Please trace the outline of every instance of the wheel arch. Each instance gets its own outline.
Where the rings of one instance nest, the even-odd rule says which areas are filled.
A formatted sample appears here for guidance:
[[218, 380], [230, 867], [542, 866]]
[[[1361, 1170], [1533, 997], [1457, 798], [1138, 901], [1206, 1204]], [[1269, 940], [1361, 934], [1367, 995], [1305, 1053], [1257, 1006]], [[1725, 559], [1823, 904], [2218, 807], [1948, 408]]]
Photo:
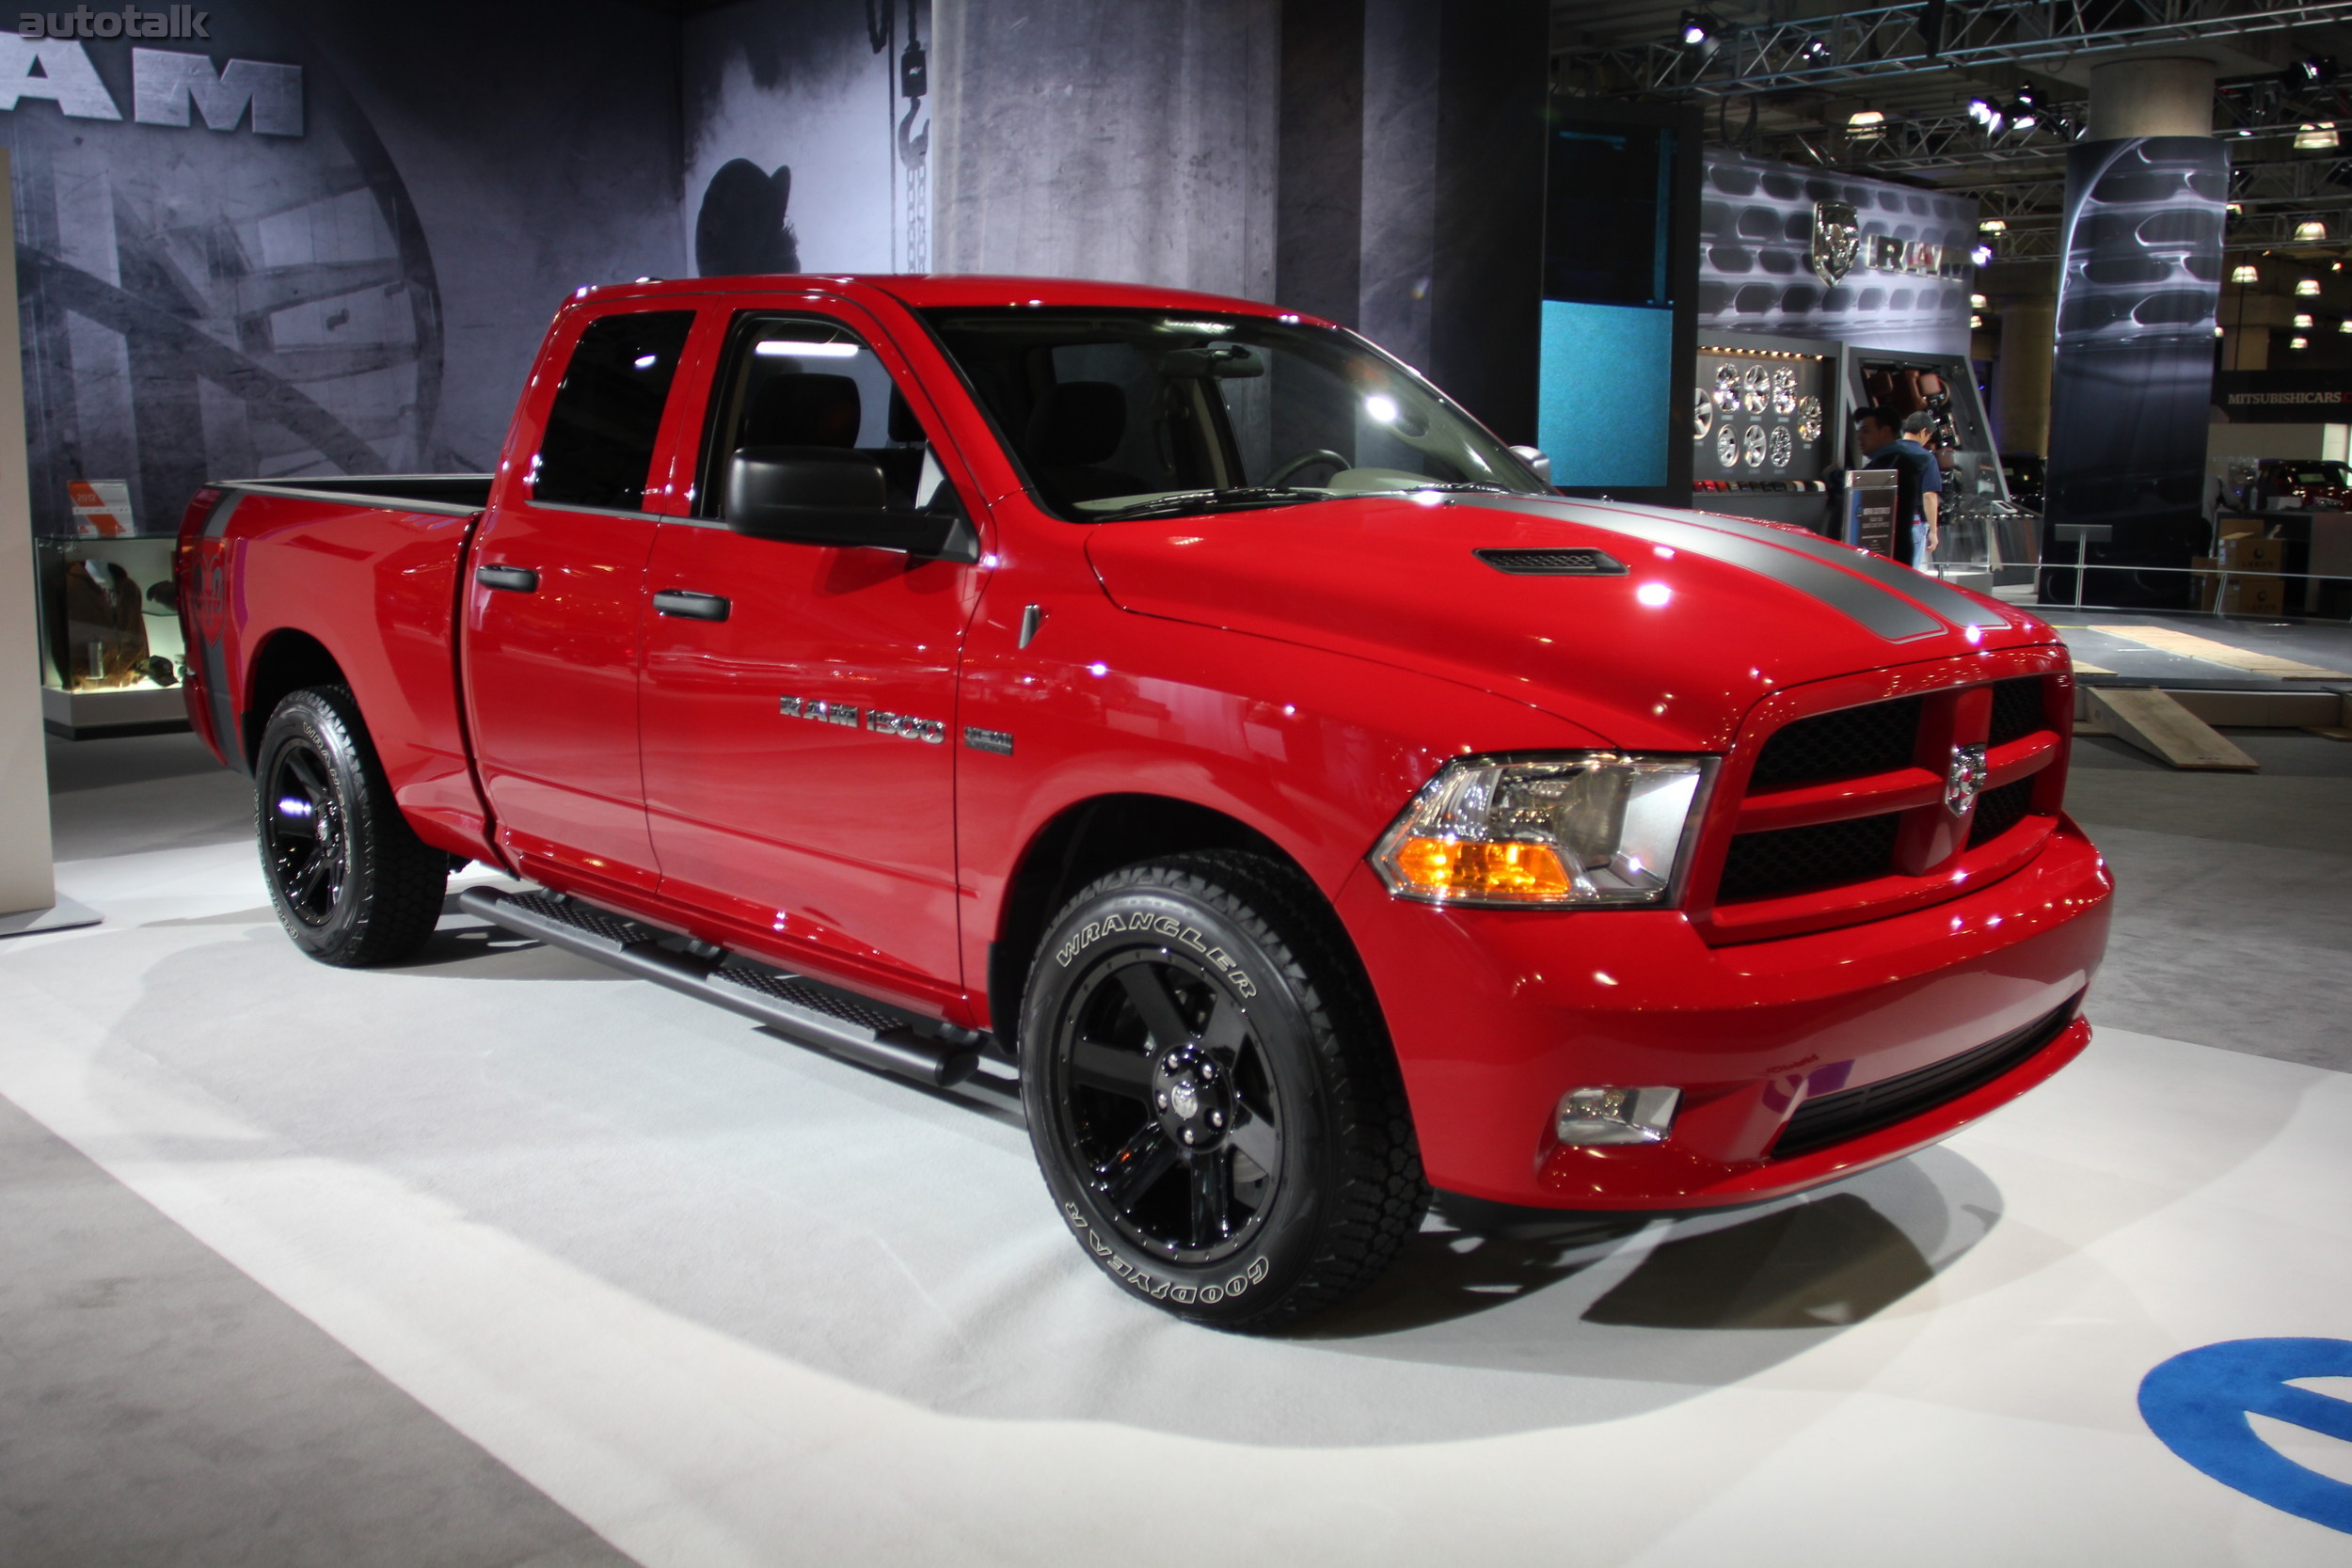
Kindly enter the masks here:
[[[1033, 958], [1052, 918], [1081, 887], [1120, 866], [1191, 850], [1221, 848], [1251, 851], [1288, 866], [1312, 893], [1351, 959], [1354, 947], [1335, 909], [1296, 857], [1262, 831], [1225, 812], [1178, 798], [1146, 793], [1097, 795], [1070, 803], [1041, 825], [1024, 847], [1000, 906], [994, 940], [989, 944], [987, 988], [991, 1028], [1008, 1047], [1017, 1046], [1019, 1019]], [[1365, 1000], [1378, 1010], [1368, 988]]]
[[341, 663], [322, 641], [308, 632], [290, 627], [274, 630], [262, 641], [249, 665], [246, 682], [246, 700], [241, 712], [239, 742], [247, 772], [256, 767], [262, 736], [277, 705], [294, 691], [315, 686], [349, 685], [349, 678]]

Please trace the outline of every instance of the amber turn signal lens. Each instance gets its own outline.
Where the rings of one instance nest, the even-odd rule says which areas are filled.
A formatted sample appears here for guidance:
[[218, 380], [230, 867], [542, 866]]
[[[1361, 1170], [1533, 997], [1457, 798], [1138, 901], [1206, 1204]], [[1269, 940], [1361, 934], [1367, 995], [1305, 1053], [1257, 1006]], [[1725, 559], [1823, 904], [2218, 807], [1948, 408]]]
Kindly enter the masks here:
[[1555, 850], [1548, 846], [1526, 843], [1485, 843], [1416, 836], [1407, 839], [1395, 852], [1396, 868], [1409, 886], [1440, 896], [1474, 896], [1489, 898], [1557, 899], [1572, 892], [1573, 883]]

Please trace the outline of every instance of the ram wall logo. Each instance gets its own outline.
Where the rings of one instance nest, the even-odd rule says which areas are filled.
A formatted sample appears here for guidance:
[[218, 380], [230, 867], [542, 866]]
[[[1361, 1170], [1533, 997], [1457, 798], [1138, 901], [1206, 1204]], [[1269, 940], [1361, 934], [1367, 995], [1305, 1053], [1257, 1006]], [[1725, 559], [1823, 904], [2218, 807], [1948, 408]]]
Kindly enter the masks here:
[[1853, 202], [1820, 198], [1814, 202], [1810, 261], [1813, 270], [1825, 285], [1835, 287], [1852, 270], [1860, 255], [1863, 235], [1857, 208]]
[[[304, 134], [302, 71], [299, 66], [232, 58], [217, 71], [207, 55], [137, 48], [132, 50], [132, 119], [141, 124], [189, 128], [199, 114], [207, 129], [230, 132], [248, 118], [255, 135], [298, 136]], [[0, 34], [0, 110], [16, 111], [25, 100], [49, 100], [68, 118], [120, 121], [124, 113], [91, 62], [82, 43], [63, 36], [33, 37]], [[98, 19], [122, 22], [127, 12], [97, 12]], [[77, 20], [78, 13], [45, 18], [44, 24]], [[137, 12], [146, 22], [163, 18], [164, 12]], [[193, 20], [199, 24], [209, 13], [196, 12]]]

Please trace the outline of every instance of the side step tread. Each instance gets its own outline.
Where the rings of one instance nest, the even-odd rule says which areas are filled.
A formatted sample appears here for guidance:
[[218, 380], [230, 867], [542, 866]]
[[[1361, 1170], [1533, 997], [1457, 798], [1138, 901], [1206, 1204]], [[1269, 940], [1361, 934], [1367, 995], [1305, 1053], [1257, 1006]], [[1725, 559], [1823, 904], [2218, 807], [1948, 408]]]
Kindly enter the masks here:
[[775, 1027], [797, 1039], [875, 1069], [933, 1086], [948, 1086], [970, 1077], [978, 1067], [978, 1045], [956, 1043], [921, 1031], [914, 1019], [814, 981], [734, 956], [707, 959], [666, 944], [668, 934], [577, 899], [543, 893], [511, 894], [485, 887], [461, 893], [458, 904], [469, 912], [508, 930], [607, 964]]

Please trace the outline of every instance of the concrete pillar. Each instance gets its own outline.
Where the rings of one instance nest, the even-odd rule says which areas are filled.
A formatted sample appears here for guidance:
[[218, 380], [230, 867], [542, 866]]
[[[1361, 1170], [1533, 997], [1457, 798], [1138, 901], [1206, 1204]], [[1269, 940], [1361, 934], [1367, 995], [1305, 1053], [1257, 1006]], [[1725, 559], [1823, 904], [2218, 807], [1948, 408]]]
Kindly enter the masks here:
[[[0, 936], [31, 927], [55, 905], [44, 737], [40, 691], [40, 660], [15, 266], [14, 246], [0, 246]], [[0, 194], [11, 190], [8, 150], [0, 148]]]
[[2209, 61], [2193, 58], [2129, 58], [2096, 67], [2090, 71], [2090, 92], [2089, 126], [2084, 140], [2091, 142], [2154, 136], [2210, 136], [2213, 129], [2215, 66]]
[[1161, 0], [1160, 4], [1106, 6], [1088, 0], [937, 0], [934, 10], [934, 266], [943, 271], [1051, 275], [1158, 284], [1268, 300], [1274, 295], [1280, 12], [1262, 0]]

